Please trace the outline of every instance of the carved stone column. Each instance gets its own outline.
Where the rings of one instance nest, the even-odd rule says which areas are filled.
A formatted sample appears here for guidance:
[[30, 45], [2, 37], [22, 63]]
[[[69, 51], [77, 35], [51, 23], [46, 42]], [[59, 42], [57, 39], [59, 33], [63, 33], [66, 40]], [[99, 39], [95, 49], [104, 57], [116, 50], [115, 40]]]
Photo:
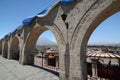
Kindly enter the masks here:
[[97, 80], [98, 77], [97, 66], [98, 59], [92, 59], [92, 80]]

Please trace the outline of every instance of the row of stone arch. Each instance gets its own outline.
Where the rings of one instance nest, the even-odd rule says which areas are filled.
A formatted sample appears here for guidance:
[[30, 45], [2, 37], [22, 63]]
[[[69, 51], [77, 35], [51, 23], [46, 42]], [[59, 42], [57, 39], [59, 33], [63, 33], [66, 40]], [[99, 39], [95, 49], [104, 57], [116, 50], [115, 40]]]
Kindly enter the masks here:
[[[48, 13], [50, 14], [42, 18], [37, 17], [33, 20], [29, 26], [24, 26], [24, 25], [19, 29], [15, 30], [15, 32], [3, 38], [0, 42], [0, 54], [4, 57], [16, 59], [20, 58], [19, 59], [20, 64], [33, 64], [34, 62], [34, 57], [33, 53], [34, 47], [38, 38], [40, 34], [48, 29], [52, 31], [55, 36], [56, 40], [58, 44], [59, 50], [60, 78], [62, 78], [64, 80], [87, 80], [87, 76], [86, 65], [85, 60], [86, 62], [86, 47], [90, 36], [95, 29], [100, 23], [113, 14], [119, 11], [120, 11], [120, 0], [76, 0], [76, 1], [69, 5], [61, 5], [59, 4]], [[63, 15], [67, 16], [63, 18]]]
[[[14, 59], [19, 61], [23, 61], [21, 62], [19, 63], [24, 64], [29, 64], [33, 65], [34, 63], [34, 48], [38, 38], [40, 35], [41, 34], [45, 31], [48, 30], [46, 27], [36, 27], [36, 28], [29, 31], [27, 31], [29, 32], [25, 34], [26, 33], [22, 32], [21, 34], [19, 32], [18, 34], [16, 30], [16, 34], [11, 33], [10, 36], [6, 36], [5, 38], [1, 40], [0, 47], [0, 54], [4, 57], [10, 59]], [[25, 33], [24, 38], [26, 34], [27, 42], [26, 40], [24, 43], [24, 41], [25, 37], [24, 40], [22, 37], [24, 36], [20, 35]], [[26, 54], [22, 56], [21, 52], [22, 54], [22, 52], [25, 53], [26, 51]], [[26, 30], [30, 28], [28, 26], [27, 29], [26, 28], [25, 26], [24, 30]], [[22, 57], [24, 57], [24, 60], [22, 60], [21, 56]], [[29, 55], [27, 56], [26, 57], [28, 58], [25, 58], [25, 55]], [[31, 56], [30, 59], [28, 57]], [[25, 60], [28, 59], [30, 60]]]
[[7, 40], [6, 40], [1, 43], [0, 44], [0, 53], [2, 56], [6, 58], [18, 60], [19, 58], [19, 41], [17, 37], [16, 36], [14, 37], [13, 38], [11, 42], [10, 44]]

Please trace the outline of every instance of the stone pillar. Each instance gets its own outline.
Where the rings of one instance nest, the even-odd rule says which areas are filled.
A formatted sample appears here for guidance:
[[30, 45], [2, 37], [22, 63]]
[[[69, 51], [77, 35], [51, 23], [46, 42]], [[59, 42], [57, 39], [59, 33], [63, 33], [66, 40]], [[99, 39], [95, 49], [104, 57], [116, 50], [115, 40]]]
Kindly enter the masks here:
[[22, 38], [21, 40], [20, 38], [19, 47], [20, 50], [19, 55], [19, 64], [24, 64], [22, 63], [23, 61], [23, 56], [22, 52], [24, 43]]
[[2, 58], [4, 54], [4, 43], [6, 42], [2, 41]]
[[10, 44], [11, 46], [11, 41], [9, 39], [8, 44], [8, 53], [7, 57], [8, 59], [12, 59], [12, 56], [10, 52], [10, 46], [11, 48]]
[[86, 70], [86, 64], [84, 59], [85, 59], [82, 55], [80, 58], [80, 52], [75, 52], [65, 53], [61, 53], [61, 51], [59, 57], [60, 65], [59, 63], [60, 69], [60, 76], [61, 80], [87, 80], [87, 70], [86, 72], [87, 68]]
[[92, 80], [97, 80], [98, 76], [97, 69], [97, 65], [98, 59], [92, 59]]
[[60, 58], [56, 57], [56, 68], [59, 68], [59, 59]]
[[2, 56], [5, 58], [7, 58], [8, 52], [8, 43], [6, 39], [3, 43], [3, 45]]
[[34, 56], [33, 52], [30, 52], [29, 50], [27, 51], [24, 52], [24, 50], [21, 55], [21, 57], [20, 64], [25, 65], [34, 65]]
[[20, 52], [19, 57], [20, 55], [19, 59], [19, 63], [23, 65], [33, 65], [34, 63], [34, 49], [30, 48], [27, 48], [23, 45], [25, 44], [23, 40], [21, 38], [20, 42], [20, 46], [19, 44], [20, 48]]

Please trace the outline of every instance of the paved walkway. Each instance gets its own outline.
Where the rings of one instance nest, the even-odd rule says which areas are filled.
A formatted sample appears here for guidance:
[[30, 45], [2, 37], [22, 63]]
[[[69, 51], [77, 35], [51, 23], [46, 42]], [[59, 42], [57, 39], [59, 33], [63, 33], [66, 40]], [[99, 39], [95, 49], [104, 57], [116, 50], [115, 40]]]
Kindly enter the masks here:
[[59, 78], [55, 75], [45, 70], [35, 67], [30, 66], [26, 66], [20, 65], [18, 61], [13, 60], [9, 60], [4, 58], [0, 56], [0, 80], [59, 80]]

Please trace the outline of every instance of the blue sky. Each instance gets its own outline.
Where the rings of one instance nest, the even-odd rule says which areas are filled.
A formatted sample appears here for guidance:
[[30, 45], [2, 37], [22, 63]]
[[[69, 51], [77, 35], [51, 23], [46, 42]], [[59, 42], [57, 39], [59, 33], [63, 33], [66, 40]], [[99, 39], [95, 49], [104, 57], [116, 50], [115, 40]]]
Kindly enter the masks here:
[[33, 16], [37, 14], [47, 7], [52, 4], [56, 1], [58, 0], [0, 0], [0, 29], [1, 27], [0, 32], [0, 38], [9, 33], [10, 32], [14, 31], [19, 25], [21, 25], [23, 20], [28, 17]]
[[[4, 37], [4, 36], [10, 32], [14, 31], [18, 26], [22, 24], [22, 22], [26, 17], [33, 16], [40, 12], [47, 7], [52, 4], [56, 1], [58, 0], [0, 0], [0, 38]], [[120, 12], [117, 13], [107, 19], [97, 27], [97, 29], [95, 30], [90, 38], [89, 43], [92, 44], [110, 43], [120, 43]], [[45, 31], [47, 32], [44, 32], [44, 34], [40, 35], [48, 38], [47, 36], [49, 36], [49, 39], [53, 41], [55, 41], [55, 40], [54, 36], [51, 31]]]
[[109, 44], [114, 43], [120, 43], [120, 12], [118, 12], [114, 14], [102, 22], [96, 29], [92, 34], [89, 40], [89, 43], [94, 44], [107, 44], [111, 43]]

